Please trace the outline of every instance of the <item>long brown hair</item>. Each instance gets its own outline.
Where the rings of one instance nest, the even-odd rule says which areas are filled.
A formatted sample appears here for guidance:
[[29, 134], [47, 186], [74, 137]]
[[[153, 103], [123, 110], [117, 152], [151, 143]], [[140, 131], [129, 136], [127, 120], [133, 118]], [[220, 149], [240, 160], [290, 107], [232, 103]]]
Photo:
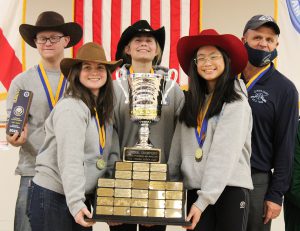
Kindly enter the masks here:
[[68, 77], [69, 83], [65, 93], [65, 97], [71, 97], [82, 100], [86, 104], [90, 111], [92, 116], [95, 116], [94, 106], [95, 106], [101, 123], [108, 122], [112, 119], [113, 107], [113, 101], [114, 95], [110, 70], [105, 66], [107, 74], [107, 78], [106, 82], [100, 89], [98, 97], [96, 99], [90, 90], [83, 85], [82, 84], [79, 79], [80, 74], [82, 67], [82, 63], [78, 63], [73, 66], [70, 70]]

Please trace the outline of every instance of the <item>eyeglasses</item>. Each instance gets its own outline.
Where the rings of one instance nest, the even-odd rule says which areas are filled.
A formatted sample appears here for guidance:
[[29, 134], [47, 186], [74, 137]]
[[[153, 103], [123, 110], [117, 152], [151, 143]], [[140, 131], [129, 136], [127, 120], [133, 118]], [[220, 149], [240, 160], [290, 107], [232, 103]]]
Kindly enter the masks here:
[[211, 55], [207, 57], [198, 57], [194, 59], [195, 64], [197, 65], [198, 63], [200, 64], [204, 64], [209, 60], [210, 62], [214, 62], [221, 58], [223, 56], [220, 54], [216, 55], [218, 54], [214, 55]]
[[49, 39], [50, 43], [53, 43], [51, 44], [59, 42], [61, 39], [61, 38], [65, 37], [64, 35], [62, 36], [57, 36], [47, 37], [49, 38], [45, 37], [37, 37], [35, 40], [36, 43], [39, 44], [46, 44]]

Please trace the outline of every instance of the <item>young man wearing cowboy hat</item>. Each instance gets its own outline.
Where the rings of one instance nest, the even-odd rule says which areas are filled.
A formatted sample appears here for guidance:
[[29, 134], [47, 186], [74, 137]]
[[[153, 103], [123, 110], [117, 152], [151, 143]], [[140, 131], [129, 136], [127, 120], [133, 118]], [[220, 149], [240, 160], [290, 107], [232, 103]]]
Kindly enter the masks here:
[[275, 21], [271, 16], [259, 15], [254, 15], [247, 23], [244, 28], [242, 40], [247, 50], [249, 59], [248, 63], [241, 76], [246, 84], [248, 93], [249, 103], [252, 109], [253, 119], [251, 164], [252, 178], [254, 186], [254, 190], [250, 192], [250, 208], [248, 224], [248, 231], [266, 231], [271, 229], [271, 220], [279, 216], [281, 210], [283, 195], [289, 189], [298, 117], [298, 93], [293, 83], [276, 69], [272, 61], [277, 57], [278, 38], [280, 33], [280, 29]]
[[28, 188], [35, 173], [35, 165], [36, 157], [45, 137], [44, 126], [44, 122], [64, 91], [66, 80], [60, 71], [60, 62], [64, 56], [64, 49], [73, 46], [80, 41], [82, 34], [82, 30], [79, 24], [73, 22], [65, 23], [63, 18], [59, 13], [48, 11], [39, 15], [35, 25], [23, 24], [19, 26], [19, 32], [27, 44], [37, 49], [41, 57], [40, 63], [15, 77], [11, 84], [8, 92], [7, 105], [7, 113], [10, 115], [14, 97], [17, 90], [22, 89], [28, 90], [33, 92], [33, 97], [27, 124], [21, 134], [16, 133], [11, 136], [7, 136], [7, 140], [12, 146], [20, 147], [19, 154], [19, 163], [14, 173], [21, 176], [17, 202], [16, 203], [14, 227], [14, 231], [27, 231], [31, 230], [26, 212], [27, 196]]

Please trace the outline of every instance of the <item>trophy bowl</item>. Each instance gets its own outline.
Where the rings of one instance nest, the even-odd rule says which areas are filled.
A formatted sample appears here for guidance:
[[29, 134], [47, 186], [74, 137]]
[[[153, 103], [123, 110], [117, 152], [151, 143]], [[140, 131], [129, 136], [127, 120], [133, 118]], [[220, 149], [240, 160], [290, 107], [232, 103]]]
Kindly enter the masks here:
[[[158, 122], [161, 116], [162, 106], [166, 104], [168, 94], [175, 84], [178, 76], [176, 69], [170, 69], [167, 75], [165, 75], [154, 73], [134, 73], [127, 75], [127, 73], [121, 73], [121, 71], [117, 72], [116, 79], [125, 96], [125, 103], [129, 103], [130, 113], [130, 117], [132, 121], [139, 123], [139, 138], [137, 144], [133, 147], [125, 147], [123, 151], [123, 160], [127, 161], [154, 162], [159, 163], [161, 158], [161, 150], [157, 148], [153, 147], [149, 139], [150, 133], [149, 125], [154, 122]], [[128, 81], [128, 91], [125, 90], [121, 82], [121, 78]], [[169, 88], [165, 89], [166, 84], [169, 80], [172, 82]], [[174, 80], [170, 79], [174, 73]]]

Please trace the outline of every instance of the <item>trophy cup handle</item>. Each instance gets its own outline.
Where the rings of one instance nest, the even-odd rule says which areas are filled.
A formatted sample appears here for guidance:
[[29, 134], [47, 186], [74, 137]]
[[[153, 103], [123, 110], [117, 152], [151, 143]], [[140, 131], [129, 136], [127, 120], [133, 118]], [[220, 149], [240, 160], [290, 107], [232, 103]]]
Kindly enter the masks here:
[[116, 80], [119, 86], [123, 92], [125, 97], [125, 104], [128, 104], [129, 102], [129, 95], [128, 93], [124, 88], [121, 82], [121, 79], [126, 80], [126, 73], [123, 72], [125, 71], [121, 69], [123, 68], [119, 69], [116, 72]]
[[[176, 69], [169, 69], [168, 74], [166, 80], [168, 81], [172, 81], [172, 82], [170, 86], [162, 95], [162, 104], [165, 105], [167, 104], [167, 101], [166, 100], [168, 95], [170, 91], [175, 85], [176, 82], [178, 78], [178, 73]], [[171, 79], [173, 72], [174, 74], [174, 78], [173, 80]]]

